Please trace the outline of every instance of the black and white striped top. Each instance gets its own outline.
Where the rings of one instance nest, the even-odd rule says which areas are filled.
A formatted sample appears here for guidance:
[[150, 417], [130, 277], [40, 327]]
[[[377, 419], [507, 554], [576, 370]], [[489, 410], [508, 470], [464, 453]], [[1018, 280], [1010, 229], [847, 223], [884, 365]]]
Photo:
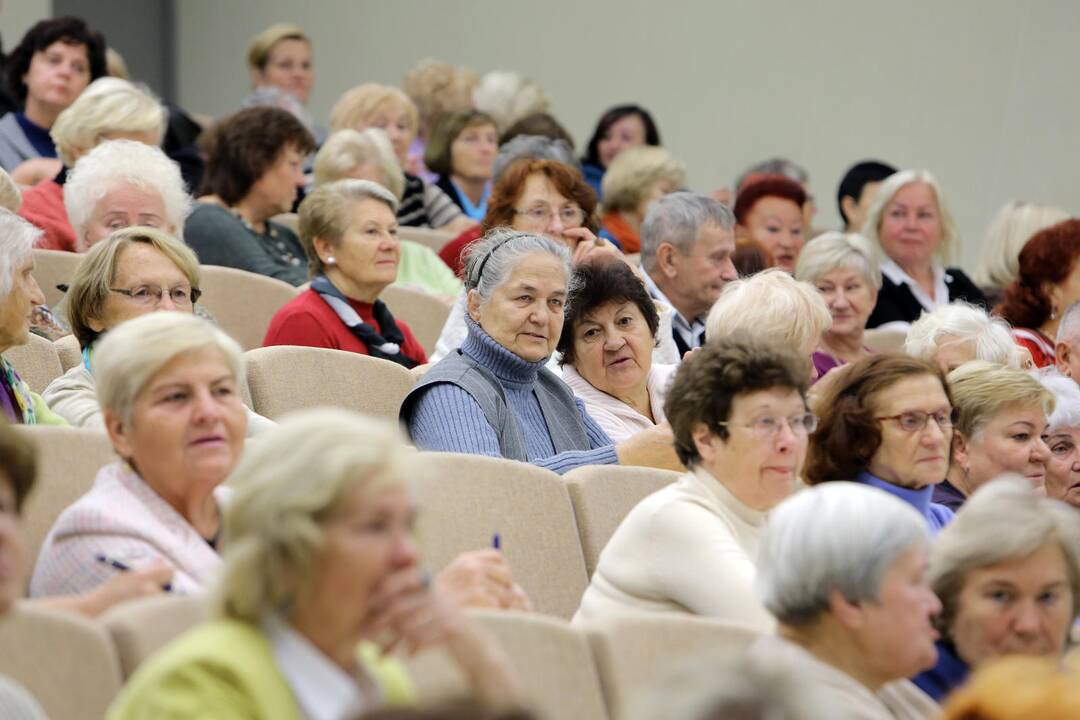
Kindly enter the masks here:
[[443, 191], [435, 185], [413, 175], [405, 173], [405, 189], [398, 208], [397, 217], [400, 226], [439, 228], [464, 215], [458, 205]]

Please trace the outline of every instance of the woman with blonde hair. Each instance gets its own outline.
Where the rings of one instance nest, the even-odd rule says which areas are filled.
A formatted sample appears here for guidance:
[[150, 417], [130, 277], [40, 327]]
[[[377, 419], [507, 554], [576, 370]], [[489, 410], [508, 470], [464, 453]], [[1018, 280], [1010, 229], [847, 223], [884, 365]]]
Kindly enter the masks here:
[[1057, 207], [1022, 201], [1011, 201], [1002, 206], [991, 221], [984, 237], [978, 266], [974, 279], [986, 295], [991, 306], [1000, 302], [1005, 288], [1016, 279], [1019, 271], [1019, 254], [1029, 239], [1039, 231], [1067, 219], [1070, 213]]
[[401, 88], [417, 107], [419, 119], [417, 134], [408, 151], [408, 160], [404, 169], [428, 182], [436, 182], [439, 178], [425, 167], [426, 143], [430, 134], [442, 118], [449, 113], [469, 111], [473, 108], [472, 92], [479, 81], [479, 75], [472, 71], [434, 58], [423, 58], [403, 77]]
[[669, 152], [659, 147], [643, 146], [625, 150], [612, 161], [603, 178], [603, 212], [602, 223], [607, 236], [619, 244], [624, 253], [631, 254], [641, 251], [640, 229], [650, 206], [659, 197], [679, 190], [686, 184], [686, 174], [684, 165], [672, 157]]
[[102, 142], [120, 139], [139, 142], [151, 146], [159, 146], [163, 137], [167, 116], [164, 106], [146, 88], [118, 78], [104, 77], [92, 82], [75, 101], [58, 116], [50, 132], [64, 167], [56, 177], [39, 183], [25, 192], [19, 214], [44, 230], [44, 235], [37, 245], [41, 248], [74, 252], [81, 250], [76, 229], [72, 226], [64, 203], [65, 185], [77, 161]]
[[252, 93], [240, 103], [241, 108], [263, 105], [272, 105], [290, 112], [313, 134], [317, 146], [322, 144], [328, 133], [326, 128], [318, 125], [307, 107], [310, 93], [315, 83], [312, 43], [301, 27], [290, 24], [275, 24], [262, 31], [252, 38], [248, 46], [247, 59], [251, 79]]

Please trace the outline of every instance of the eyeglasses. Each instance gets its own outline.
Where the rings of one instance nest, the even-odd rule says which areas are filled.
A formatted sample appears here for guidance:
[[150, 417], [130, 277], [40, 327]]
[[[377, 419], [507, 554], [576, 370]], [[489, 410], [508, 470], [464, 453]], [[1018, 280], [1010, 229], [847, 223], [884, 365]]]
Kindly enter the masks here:
[[[525, 216], [534, 222], [545, 227], [549, 225], [554, 215], [553, 209], [549, 206], [538, 206], [525, 210], [514, 210], [514, 215]], [[575, 206], [567, 206], [558, 211], [561, 223], [565, 226], [580, 226], [584, 221], [586, 214], [582, 208]]]
[[769, 416], [758, 418], [748, 423], [718, 422], [717, 426], [740, 427], [748, 428], [755, 436], [761, 439], [771, 439], [775, 437], [785, 423], [795, 435], [808, 435], [816, 430], [818, 423], [817, 416], [809, 412], [805, 413], [781, 418]]
[[186, 307], [195, 304], [201, 295], [201, 289], [184, 286], [177, 286], [170, 288], [164, 288], [154, 285], [144, 285], [132, 289], [110, 288], [110, 291], [125, 295], [137, 304], [144, 306], [152, 306], [160, 304], [164, 299], [166, 292], [174, 305]]
[[909, 433], [922, 432], [926, 427], [931, 417], [942, 431], [952, 428], [956, 421], [958, 413], [956, 407], [949, 410], [930, 413], [919, 411], [910, 411], [891, 416], [874, 417], [878, 421], [888, 420], [896, 422], [902, 430]]

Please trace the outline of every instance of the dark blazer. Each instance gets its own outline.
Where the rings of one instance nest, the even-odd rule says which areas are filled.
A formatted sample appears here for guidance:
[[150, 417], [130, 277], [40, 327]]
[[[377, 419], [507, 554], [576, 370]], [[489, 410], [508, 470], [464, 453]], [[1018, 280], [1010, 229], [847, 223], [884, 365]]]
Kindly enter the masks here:
[[[918, 320], [924, 309], [905, 283], [895, 284], [884, 274], [882, 278], [883, 283], [879, 292], [876, 305], [867, 322], [866, 328], [874, 328], [892, 322], [901, 321], [911, 323]], [[945, 268], [949, 302], [960, 300], [979, 306], [989, 311], [989, 306], [985, 295], [963, 271], [955, 267]]]

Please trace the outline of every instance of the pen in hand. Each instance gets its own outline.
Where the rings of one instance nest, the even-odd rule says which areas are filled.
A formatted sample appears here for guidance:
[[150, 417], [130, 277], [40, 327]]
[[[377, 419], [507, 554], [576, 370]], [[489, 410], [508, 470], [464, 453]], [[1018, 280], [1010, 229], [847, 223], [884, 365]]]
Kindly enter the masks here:
[[501, 536], [497, 531], [493, 536], [492, 541], [492, 545], [493, 549], [497, 550], [501, 550]]
[[[100, 553], [95, 556], [95, 561], [113, 568], [121, 572], [129, 572], [133, 569], [124, 562], [106, 555]], [[172, 592], [172, 587], [171, 583], [167, 583], [162, 586], [163, 592]]]

